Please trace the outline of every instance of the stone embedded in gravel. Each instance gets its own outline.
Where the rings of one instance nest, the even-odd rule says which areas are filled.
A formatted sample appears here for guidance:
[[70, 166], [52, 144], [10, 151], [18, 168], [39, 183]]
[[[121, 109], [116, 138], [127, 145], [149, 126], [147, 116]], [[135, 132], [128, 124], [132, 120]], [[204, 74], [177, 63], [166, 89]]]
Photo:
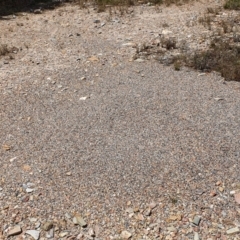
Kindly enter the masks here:
[[67, 176], [71, 176], [73, 174], [71, 172], [67, 172], [66, 174]]
[[198, 232], [194, 232], [194, 240], [200, 240], [200, 238]]
[[34, 12], [36, 14], [42, 14], [42, 10], [40, 9], [35, 9]]
[[72, 218], [71, 217], [69, 213], [65, 213], [65, 217], [68, 219]]
[[235, 194], [235, 190], [231, 190], [233, 191], [230, 191], [230, 195], [234, 195]]
[[157, 206], [157, 203], [153, 202], [152, 201], [149, 205], [150, 208], [153, 209]]
[[91, 227], [88, 232], [88, 235], [91, 237], [95, 237], [95, 233], [93, 229]]
[[178, 214], [180, 215], [174, 215], [170, 216], [167, 220], [167, 222], [178, 221], [176, 220], [180, 221], [182, 219], [182, 215]]
[[122, 44], [122, 46], [131, 47], [135, 47], [137, 45], [135, 43], [129, 42], [130, 43], [126, 43]]
[[82, 227], [87, 227], [87, 224], [84, 220], [79, 214], [75, 214], [73, 219], [73, 223], [76, 225], [80, 225]]
[[234, 193], [235, 200], [239, 205], [240, 203], [240, 192], [235, 194]]
[[218, 101], [225, 100], [223, 98], [214, 98], [214, 100]]
[[140, 58], [139, 58], [135, 60], [135, 62], [139, 62], [140, 63], [145, 62], [145, 60]]
[[38, 221], [35, 225], [35, 229], [38, 229], [41, 225], [40, 221], [39, 223]]
[[34, 191], [35, 190], [31, 188], [27, 188], [26, 191], [28, 193], [30, 193]]
[[175, 232], [177, 229], [175, 227], [171, 226], [166, 228], [168, 229], [167, 230], [170, 232]]
[[173, 32], [169, 30], [165, 29], [163, 31], [162, 29], [162, 34], [165, 35], [172, 34]]
[[227, 234], [229, 235], [236, 234], [240, 233], [240, 228], [239, 227], [235, 227], [233, 228], [232, 228], [226, 231]]
[[222, 192], [224, 191], [224, 187], [219, 187], [219, 191]]
[[140, 213], [138, 213], [136, 217], [137, 220], [143, 221], [144, 220], [144, 216]]
[[40, 231], [34, 230], [28, 230], [24, 233], [31, 236], [36, 240], [38, 240], [40, 236]]
[[29, 218], [30, 222], [36, 222], [37, 220], [37, 218]]
[[9, 160], [11, 163], [16, 159], [18, 158], [16, 157], [14, 157]]
[[133, 208], [127, 208], [126, 211], [126, 213], [133, 213], [134, 212]]
[[151, 210], [152, 209], [148, 208], [144, 211], [144, 215], [146, 216], [150, 216], [151, 214]]
[[12, 148], [8, 145], [5, 144], [2, 146], [3, 150], [8, 151]]
[[60, 232], [59, 235], [59, 237], [63, 238], [64, 237], [68, 235], [68, 232], [64, 231], [65, 232]]
[[26, 184], [28, 188], [31, 188], [35, 186], [35, 184], [30, 182], [29, 182]]
[[217, 192], [215, 191], [211, 191], [210, 194], [211, 197], [215, 197], [217, 194]]
[[195, 216], [192, 222], [194, 225], [198, 226], [201, 220], [202, 219], [198, 216]]
[[83, 101], [87, 99], [87, 96], [83, 97], [81, 97], [80, 100]]
[[54, 237], [54, 229], [52, 228], [47, 232], [46, 236], [49, 240], [50, 239]]
[[53, 229], [53, 222], [48, 221], [44, 223], [41, 228], [45, 231], [49, 231], [52, 227]]
[[18, 225], [15, 226], [11, 229], [10, 229], [8, 233], [8, 237], [20, 234], [22, 231], [21, 227]]
[[88, 60], [92, 62], [100, 61], [99, 60], [99, 58], [95, 56], [91, 56]]
[[132, 236], [133, 235], [129, 232], [125, 230], [121, 232], [121, 238], [126, 239], [130, 239]]

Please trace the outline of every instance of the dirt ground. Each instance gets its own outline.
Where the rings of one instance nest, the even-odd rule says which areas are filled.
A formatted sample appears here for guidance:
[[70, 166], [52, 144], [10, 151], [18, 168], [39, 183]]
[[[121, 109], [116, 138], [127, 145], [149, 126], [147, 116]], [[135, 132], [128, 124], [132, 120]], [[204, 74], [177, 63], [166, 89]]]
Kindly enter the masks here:
[[[120, 9], [98, 13], [91, 7], [82, 10], [77, 6], [67, 4], [52, 11], [44, 11], [40, 14], [22, 13], [0, 19], [0, 43], [8, 45], [14, 52], [0, 58], [0, 225], [0, 239], [137, 239], [160, 239], [195, 240], [240, 239], [240, 130], [240, 86], [238, 82], [227, 82], [217, 73], [202, 73], [184, 67], [176, 72], [173, 67], [160, 64], [155, 58], [135, 58], [136, 48], [145, 44], [157, 44], [162, 35], [171, 34], [180, 42], [187, 41], [189, 50], [203, 48], [209, 44], [208, 35], [211, 31], [198, 22], [198, 17], [203, 15], [209, 7], [222, 6], [222, 1], [203, 1], [192, 4], [170, 7], [143, 5], [131, 8], [121, 16]], [[219, 16], [225, 16], [232, 13], [223, 11]]]

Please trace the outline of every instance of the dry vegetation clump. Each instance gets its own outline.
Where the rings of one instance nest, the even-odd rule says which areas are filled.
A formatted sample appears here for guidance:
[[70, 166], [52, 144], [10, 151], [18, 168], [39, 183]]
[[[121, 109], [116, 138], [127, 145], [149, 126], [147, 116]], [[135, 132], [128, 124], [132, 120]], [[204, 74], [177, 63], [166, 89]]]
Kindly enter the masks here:
[[209, 72], [214, 70], [215, 71], [220, 72], [222, 76], [223, 77], [227, 80], [232, 81], [240, 81], [240, 46], [234, 46], [227, 42], [224, 42], [220, 40], [219, 42], [214, 41], [211, 45], [211, 47], [209, 50], [198, 53], [195, 53], [193, 57], [188, 60], [187, 65], [188, 65], [196, 69]]
[[224, 3], [224, 8], [227, 9], [236, 10], [240, 10], [240, 0], [227, 0], [225, 4]]
[[8, 55], [6, 54], [10, 53], [9, 49], [7, 45], [8, 44], [0, 44], [0, 57], [3, 56]]
[[155, 5], [164, 4], [167, 6], [174, 4], [179, 5], [185, 4], [196, 0], [72, 0], [82, 7], [84, 7], [91, 3], [97, 6], [99, 12], [101, 11], [105, 11], [107, 7], [116, 6], [126, 6], [126, 7], [135, 5], [144, 4], [153, 4]]
[[22, 51], [22, 48], [18, 48], [14, 46], [12, 47], [10, 47], [6, 44], [0, 44], [0, 58], [3, 57], [8, 56], [6, 57], [10, 60], [14, 59], [14, 58], [13, 54], [17, 54], [21, 49]]

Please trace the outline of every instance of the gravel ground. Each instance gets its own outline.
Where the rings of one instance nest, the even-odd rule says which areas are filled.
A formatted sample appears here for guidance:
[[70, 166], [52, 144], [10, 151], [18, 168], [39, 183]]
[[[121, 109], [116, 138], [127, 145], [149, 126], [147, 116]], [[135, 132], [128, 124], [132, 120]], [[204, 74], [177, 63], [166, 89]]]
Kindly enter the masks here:
[[[0, 22], [3, 30], [1, 41], [22, 49], [10, 60], [5, 57], [0, 60], [0, 91], [1, 95], [0, 114], [1, 121], [0, 130], [1, 155], [0, 168], [0, 224], [1, 228], [0, 239], [49, 239], [184, 239], [235, 239], [240, 239], [240, 197], [237, 193], [240, 188], [239, 160], [240, 154], [240, 85], [235, 82], [226, 82], [216, 73], [204, 74], [184, 68], [180, 71], [176, 71], [171, 67], [164, 66], [153, 60], [139, 62], [130, 60], [133, 49], [121, 45], [128, 42], [139, 42], [144, 39], [149, 39], [155, 26], [149, 27], [156, 16], [144, 22], [141, 13], [141, 7], [135, 9], [134, 16], [126, 15], [113, 21], [104, 21], [108, 15], [104, 13], [98, 15], [93, 12], [86, 14], [88, 10], [79, 10], [75, 7], [68, 5], [57, 10], [37, 15], [25, 14], [14, 19]], [[186, 7], [169, 7], [166, 12], [186, 11]], [[204, 11], [204, 3], [187, 7], [189, 12], [198, 10], [200, 5]], [[17, 236], [10, 236], [12, 230], [16, 230], [18, 225], [22, 229]], [[145, 8], [144, 13], [150, 15], [154, 8]], [[134, 30], [139, 28], [136, 24], [147, 30], [139, 33]], [[100, 17], [100, 23], [93, 22]], [[88, 226], [82, 223], [83, 218]]]

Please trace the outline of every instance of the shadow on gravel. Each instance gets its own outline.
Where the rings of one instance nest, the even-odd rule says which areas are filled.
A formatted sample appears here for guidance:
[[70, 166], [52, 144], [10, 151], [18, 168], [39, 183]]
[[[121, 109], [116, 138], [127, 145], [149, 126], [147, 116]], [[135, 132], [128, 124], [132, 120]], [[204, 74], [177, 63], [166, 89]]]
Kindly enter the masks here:
[[42, 10], [52, 10], [59, 6], [61, 6], [64, 2], [68, 2], [67, 1], [61, 0], [0, 0], [0, 20], [9, 20], [13, 18], [8, 15], [14, 14], [16, 15], [21, 12], [41, 13]]

